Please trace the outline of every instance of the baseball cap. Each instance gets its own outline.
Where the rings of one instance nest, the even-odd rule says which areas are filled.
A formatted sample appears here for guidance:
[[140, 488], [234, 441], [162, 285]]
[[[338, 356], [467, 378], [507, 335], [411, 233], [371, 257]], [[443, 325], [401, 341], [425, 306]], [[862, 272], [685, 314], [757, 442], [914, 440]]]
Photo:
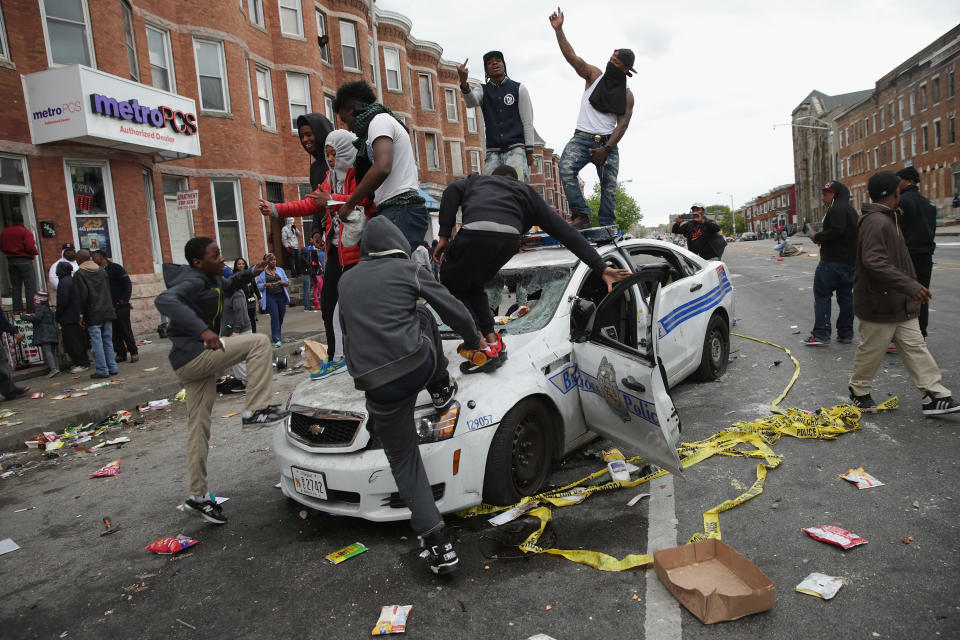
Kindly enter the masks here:
[[691, 210], [698, 209], [705, 210], [705, 205], [700, 202], [696, 202], [691, 205]]
[[873, 175], [868, 181], [868, 193], [873, 201], [879, 200], [895, 192], [900, 183], [900, 178], [892, 172], [888, 171], [882, 171]]
[[838, 193], [838, 185], [836, 181], [831, 180], [826, 183], [822, 188], [823, 191], [829, 191], [833, 193]]
[[905, 167], [897, 172], [896, 175], [902, 179], [920, 183], [920, 177], [918, 171], [914, 167], [910, 166], [909, 167]]
[[617, 53], [617, 58], [623, 63], [626, 68], [626, 74], [628, 77], [632, 77], [631, 73], [636, 73], [636, 71], [633, 67], [635, 60], [635, 55], [632, 50], [625, 48], [616, 49]]
[[71, 242], [67, 242], [62, 244], [62, 250], [75, 250], [75, 245]]

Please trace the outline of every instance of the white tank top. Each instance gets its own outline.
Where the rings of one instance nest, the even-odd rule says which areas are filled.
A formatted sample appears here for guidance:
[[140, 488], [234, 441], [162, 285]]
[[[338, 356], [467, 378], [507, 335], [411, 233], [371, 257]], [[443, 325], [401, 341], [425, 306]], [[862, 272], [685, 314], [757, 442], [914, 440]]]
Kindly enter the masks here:
[[603, 78], [602, 74], [584, 93], [581, 99], [581, 104], [576, 127], [578, 130], [593, 134], [608, 135], [612, 133], [616, 127], [617, 123], [617, 114], [599, 112], [590, 104], [589, 99], [594, 90]]

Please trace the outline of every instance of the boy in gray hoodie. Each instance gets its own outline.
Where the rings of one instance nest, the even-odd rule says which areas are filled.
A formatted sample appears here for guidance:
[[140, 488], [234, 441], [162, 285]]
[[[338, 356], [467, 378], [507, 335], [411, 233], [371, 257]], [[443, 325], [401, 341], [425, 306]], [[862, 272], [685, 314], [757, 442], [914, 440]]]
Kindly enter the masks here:
[[375, 217], [369, 221], [361, 241], [361, 257], [359, 263], [341, 277], [339, 288], [340, 321], [342, 326], [346, 364], [357, 388], [365, 392], [369, 419], [383, 446], [401, 497], [411, 512], [411, 526], [421, 539], [422, 553], [434, 573], [445, 574], [456, 570], [458, 562], [449, 533], [436, 506], [420, 454], [414, 420], [416, 400], [420, 390], [426, 387], [436, 408], [443, 409], [451, 403], [457, 387], [450, 381], [439, 331], [433, 314], [417, 301], [422, 298], [464, 339], [466, 347], [476, 349], [481, 345], [480, 335], [470, 312], [425, 270], [409, 259], [410, 244], [398, 227], [385, 217]]

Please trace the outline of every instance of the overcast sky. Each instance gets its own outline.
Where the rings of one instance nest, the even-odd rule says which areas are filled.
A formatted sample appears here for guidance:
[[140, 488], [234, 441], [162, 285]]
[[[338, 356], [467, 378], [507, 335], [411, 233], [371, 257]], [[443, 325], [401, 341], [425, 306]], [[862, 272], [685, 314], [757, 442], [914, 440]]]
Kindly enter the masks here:
[[[791, 111], [813, 88], [831, 95], [872, 88], [880, 77], [960, 22], [960, 3], [955, 0], [873, 1], [868, 3], [843, 0], [788, 3], [754, 0], [656, 2], [592, 0], [561, 6], [565, 15], [565, 33], [578, 55], [602, 70], [614, 48], [627, 47], [635, 51], [637, 75], [627, 81], [636, 98], [633, 119], [620, 147], [620, 178], [643, 210], [645, 226], [666, 221], [668, 214], [687, 210], [693, 201], [730, 205], [729, 192], [738, 206], [774, 187], [794, 182], [791, 129], [772, 125], [789, 122]], [[412, 36], [442, 45], [445, 59], [459, 61], [469, 57], [470, 76], [483, 78], [481, 54], [495, 48], [504, 52], [509, 77], [527, 85], [533, 101], [536, 129], [558, 155], [573, 132], [584, 84], [561, 55], [547, 17], [557, 6], [540, 0], [488, 0], [471, 4], [425, 0], [376, 0], [379, 8], [399, 12], [413, 20]], [[597, 177], [590, 165], [581, 172], [589, 190]]]

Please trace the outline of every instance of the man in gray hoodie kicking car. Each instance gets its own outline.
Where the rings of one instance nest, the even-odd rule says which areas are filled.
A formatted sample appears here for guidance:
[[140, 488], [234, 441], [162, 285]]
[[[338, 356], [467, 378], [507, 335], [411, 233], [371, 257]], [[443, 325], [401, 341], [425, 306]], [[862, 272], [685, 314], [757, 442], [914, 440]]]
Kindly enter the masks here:
[[434, 573], [445, 574], [456, 570], [458, 561], [449, 533], [436, 506], [420, 454], [414, 422], [416, 399], [421, 389], [427, 389], [436, 408], [443, 409], [451, 403], [457, 387], [450, 381], [438, 327], [430, 311], [416, 302], [422, 297], [464, 340], [466, 347], [476, 349], [481, 343], [479, 331], [470, 312], [424, 269], [409, 259], [410, 243], [398, 227], [385, 217], [379, 216], [370, 220], [363, 234], [360, 261], [341, 277], [339, 305], [347, 368], [357, 389], [365, 391], [369, 419], [383, 446], [401, 497], [411, 512], [411, 526], [421, 539], [424, 550], [421, 555]]

